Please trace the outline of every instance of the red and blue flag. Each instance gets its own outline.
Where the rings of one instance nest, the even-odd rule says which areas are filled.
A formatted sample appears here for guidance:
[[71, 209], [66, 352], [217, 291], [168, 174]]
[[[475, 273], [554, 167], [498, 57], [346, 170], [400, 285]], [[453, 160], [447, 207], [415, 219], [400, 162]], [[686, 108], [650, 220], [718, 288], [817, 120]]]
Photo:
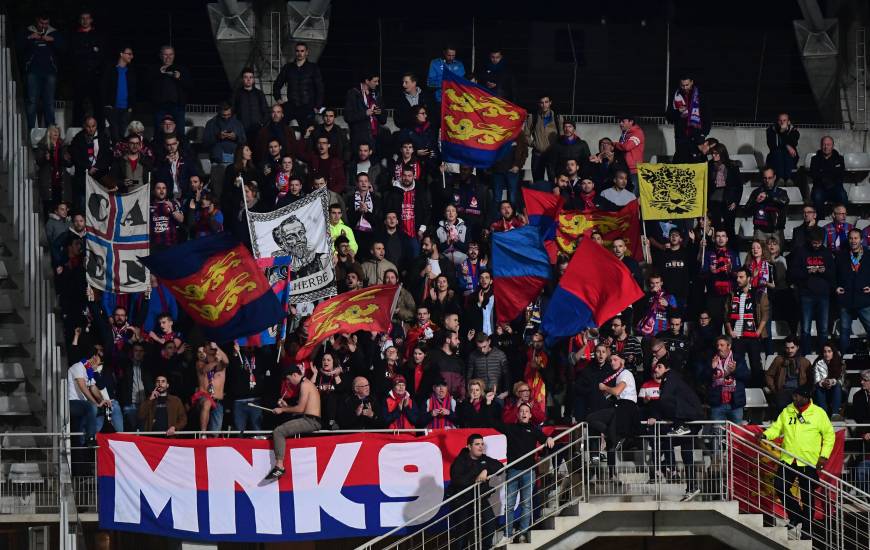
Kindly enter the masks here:
[[284, 319], [279, 325], [271, 326], [256, 334], [237, 339], [239, 346], [261, 347], [262, 346], [276, 344], [279, 339], [283, 340], [286, 335], [286, 317], [289, 313], [290, 278], [291, 274], [290, 266], [292, 260], [290, 256], [260, 258], [255, 260], [257, 264], [263, 271], [266, 278], [279, 301], [284, 312]]
[[494, 95], [484, 87], [467, 80], [448, 71], [444, 71], [442, 86], [441, 125], [441, 139], [442, 157], [447, 162], [453, 162], [478, 168], [487, 168], [509, 152], [522, 129], [527, 117], [527, 110]]
[[492, 237], [492, 266], [497, 322], [504, 323], [513, 321], [540, 293], [551, 277], [551, 264], [537, 227], [528, 225], [511, 231], [494, 233]]
[[545, 248], [549, 257], [550, 263], [555, 264], [558, 251], [556, 240], [559, 216], [564, 204], [564, 199], [560, 196], [549, 193], [523, 188], [523, 198], [526, 209], [529, 225], [538, 227]]
[[542, 321], [542, 331], [546, 334], [548, 347], [559, 338], [573, 336], [589, 328], [600, 326], [644, 295], [626, 266], [612, 253], [591, 239], [582, 239], [575, 252], [550, 301]]
[[203, 330], [207, 339], [220, 343], [229, 342], [241, 337], [257, 333], [282, 321], [284, 317], [282, 307], [265, 277], [247, 248], [229, 233], [223, 232], [182, 243], [141, 259], [170, 291], [184, 310]]

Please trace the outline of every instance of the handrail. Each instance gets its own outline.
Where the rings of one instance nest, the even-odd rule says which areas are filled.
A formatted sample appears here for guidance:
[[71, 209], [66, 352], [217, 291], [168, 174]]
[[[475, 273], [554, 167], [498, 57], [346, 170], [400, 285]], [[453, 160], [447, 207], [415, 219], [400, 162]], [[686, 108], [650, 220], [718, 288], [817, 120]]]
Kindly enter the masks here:
[[[447, 504], [456, 500], [460, 497], [474, 491], [477, 485], [475, 483], [414, 517], [405, 521], [405, 523], [380, 536], [370, 540], [364, 544], [357, 547], [355, 550], [370, 547], [379, 542], [398, 533], [400, 531], [407, 528], [408, 525], [418, 521], [428, 516], [433, 516]], [[509, 463], [504, 465], [501, 471], [506, 471], [513, 465], [520, 463], [530, 457], [534, 456], [544, 446], [540, 446]], [[554, 441], [559, 440], [585, 426], [585, 423], [578, 423], [567, 430], [553, 437]]]

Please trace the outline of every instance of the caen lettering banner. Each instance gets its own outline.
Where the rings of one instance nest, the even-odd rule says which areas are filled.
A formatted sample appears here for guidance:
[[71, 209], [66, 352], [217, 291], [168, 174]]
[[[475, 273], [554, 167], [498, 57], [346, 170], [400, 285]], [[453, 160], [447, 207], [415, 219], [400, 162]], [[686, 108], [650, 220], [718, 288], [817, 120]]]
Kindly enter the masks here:
[[150, 277], [140, 258], [149, 255], [149, 186], [143, 185], [127, 193], [109, 192], [88, 175], [86, 179], [86, 230], [87, 254], [86, 265], [87, 281], [90, 286], [106, 292], [119, 293], [129, 293], [144, 292], [150, 285]]
[[[476, 431], [485, 435], [488, 456], [504, 461], [507, 446], [504, 436], [491, 430], [458, 430], [435, 431], [425, 437], [366, 433], [287, 440], [286, 473], [278, 482], [262, 483], [274, 460], [270, 441], [246, 439], [179, 440], [144, 437], [131, 434], [98, 434], [98, 511], [100, 527], [104, 529], [140, 532], [200, 541], [268, 542], [378, 536], [393, 529], [443, 502], [451, 463], [465, 446], [467, 436]], [[434, 516], [421, 518], [420, 524], [430, 520]]]

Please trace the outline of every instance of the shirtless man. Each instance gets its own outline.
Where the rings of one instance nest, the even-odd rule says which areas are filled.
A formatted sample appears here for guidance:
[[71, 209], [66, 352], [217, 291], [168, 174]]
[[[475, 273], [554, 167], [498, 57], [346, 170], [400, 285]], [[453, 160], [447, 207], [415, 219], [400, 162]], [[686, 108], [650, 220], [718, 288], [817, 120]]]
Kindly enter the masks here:
[[275, 465], [263, 481], [272, 481], [277, 480], [285, 474], [285, 468], [283, 467], [286, 444], [286, 438], [297, 435], [316, 431], [321, 429], [321, 410], [320, 395], [315, 385], [305, 378], [299, 366], [293, 365], [285, 375], [292, 386], [297, 387], [299, 396], [297, 405], [290, 406], [282, 399], [278, 399], [278, 407], [273, 408], [273, 412], [277, 415], [288, 413], [294, 414], [294, 418], [280, 425], [273, 430], [273, 444], [275, 456]]
[[219, 431], [222, 425], [223, 417], [223, 407], [221, 402], [224, 397], [224, 389], [226, 377], [225, 371], [228, 364], [228, 356], [213, 341], [206, 346], [198, 346], [196, 368], [198, 382], [198, 388], [191, 400], [192, 406], [200, 405], [199, 423], [201, 431]]

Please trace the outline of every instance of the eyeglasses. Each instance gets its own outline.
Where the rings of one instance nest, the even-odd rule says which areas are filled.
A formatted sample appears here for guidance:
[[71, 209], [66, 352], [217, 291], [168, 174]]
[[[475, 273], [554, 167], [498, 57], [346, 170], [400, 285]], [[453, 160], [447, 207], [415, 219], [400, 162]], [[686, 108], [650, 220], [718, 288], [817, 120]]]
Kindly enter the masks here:
[[658, 346], [660, 347], [653, 348], [651, 351], [654, 353], [658, 353], [664, 350], [664, 346]]

